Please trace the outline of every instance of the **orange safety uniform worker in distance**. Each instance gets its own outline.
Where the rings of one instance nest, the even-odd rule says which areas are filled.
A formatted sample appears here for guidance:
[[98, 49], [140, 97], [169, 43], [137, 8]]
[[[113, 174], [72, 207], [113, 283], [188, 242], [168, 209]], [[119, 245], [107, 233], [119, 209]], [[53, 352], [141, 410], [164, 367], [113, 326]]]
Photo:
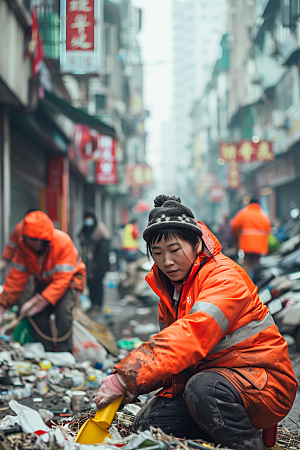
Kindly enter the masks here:
[[[20, 312], [30, 317], [33, 335], [36, 341], [42, 342], [46, 350], [72, 351], [72, 312], [76, 297], [76, 291], [82, 291], [86, 281], [86, 273], [85, 266], [81, 260], [77, 250], [68, 234], [55, 228], [49, 217], [43, 211], [34, 211], [25, 216], [22, 229], [22, 236], [19, 240], [18, 245], [13, 257], [10, 270], [6, 278], [0, 298], [0, 322], [2, 319], [4, 310], [11, 307], [16, 303], [25, 287], [29, 276], [33, 274], [35, 282], [35, 293], [32, 298], [22, 305]], [[58, 330], [58, 345], [54, 346], [49, 323], [49, 317], [54, 311], [56, 319], [56, 326]]]
[[265, 212], [261, 208], [256, 199], [252, 199], [249, 205], [238, 212], [232, 220], [231, 225], [233, 233], [238, 242], [238, 248], [244, 251], [245, 254], [243, 266], [249, 276], [253, 276], [253, 270], [258, 266], [260, 255], [268, 254], [268, 237], [271, 232], [271, 223], [269, 218]]
[[125, 403], [140, 395], [162, 388], [156, 396], [140, 410], [135, 419], [134, 429], [148, 429], [151, 425], [177, 437], [208, 440], [232, 449], [266, 450], [258, 430], [271, 427], [286, 416], [293, 405], [298, 385], [289, 357], [287, 343], [280, 334], [266, 306], [260, 301], [256, 287], [241, 266], [222, 254], [219, 242], [203, 223], [196, 221], [192, 211], [180, 202], [180, 198], [161, 195], [154, 200], [155, 208], [150, 211], [148, 224], [143, 234], [149, 252], [155, 263], [145, 280], [160, 298], [159, 311], [160, 332], [136, 349], [114, 366], [114, 372], [103, 381], [95, 399], [98, 408], [101, 409], [125, 393]]
[[[1, 271], [5, 270], [9, 263], [12, 259], [16, 249], [18, 245], [19, 240], [22, 236], [22, 231], [24, 220], [23, 218], [21, 221], [17, 223], [17, 224], [12, 231], [10, 235], [9, 242], [5, 244], [5, 246], [2, 253], [0, 263], [0, 269]], [[36, 211], [36, 209], [29, 209], [25, 215], [25, 216], [31, 212]]]

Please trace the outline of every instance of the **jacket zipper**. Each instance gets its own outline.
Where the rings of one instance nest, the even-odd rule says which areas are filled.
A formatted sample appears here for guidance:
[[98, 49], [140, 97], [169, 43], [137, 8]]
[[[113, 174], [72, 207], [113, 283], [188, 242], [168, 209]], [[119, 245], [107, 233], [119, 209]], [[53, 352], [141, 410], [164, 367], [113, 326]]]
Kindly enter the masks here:
[[183, 287], [182, 285], [180, 292], [178, 301], [176, 307], [175, 316], [175, 320], [179, 319], [178, 318], [178, 311], [181, 297], [182, 295]]

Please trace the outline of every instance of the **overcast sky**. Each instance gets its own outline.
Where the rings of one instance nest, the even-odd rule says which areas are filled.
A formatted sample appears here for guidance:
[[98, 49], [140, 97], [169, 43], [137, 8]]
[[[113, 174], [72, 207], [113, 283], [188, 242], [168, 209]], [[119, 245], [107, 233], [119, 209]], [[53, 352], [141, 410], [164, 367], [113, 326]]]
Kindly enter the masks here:
[[171, 4], [172, 0], [132, 0], [132, 5], [142, 8], [142, 28], [138, 36], [138, 40], [141, 48], [142, 60], [144, 64], [144, 107], [150, 111], [150, 116], [147, 120], [145, 125], [148, 136], [146, 145], [147, 147], [147, 162], [155, 169], [160, 162], [161, 142], [161, 125], [170, 118], [172, 95], [172, 53], [171, 30]]

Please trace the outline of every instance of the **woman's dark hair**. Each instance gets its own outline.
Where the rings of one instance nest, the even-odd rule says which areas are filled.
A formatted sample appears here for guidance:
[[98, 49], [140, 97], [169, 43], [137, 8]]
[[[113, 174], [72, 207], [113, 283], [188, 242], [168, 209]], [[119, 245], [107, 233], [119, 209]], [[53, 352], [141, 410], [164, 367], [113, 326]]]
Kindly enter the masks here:
[[[155, 230], [147, 236], [147, 244], [146, 242], [147, 249], [147, 253], [148, 259], [152, 259], [152, 253], [151, 246], [156, 242], [160, 242], [162, 239], [167, 240], [172, 237], [176, 238], [177, 236], [186, 241], [189, 242], [194, 250], [199, 241], [200, 236], [192, 230], [181, 228], [171, 227], [173, 228], [162, 228], [158, 230]], [[209, 256], [214, 259], [213, 254], [210, 252], [202, 238], [203, 247], [203, 251]]]

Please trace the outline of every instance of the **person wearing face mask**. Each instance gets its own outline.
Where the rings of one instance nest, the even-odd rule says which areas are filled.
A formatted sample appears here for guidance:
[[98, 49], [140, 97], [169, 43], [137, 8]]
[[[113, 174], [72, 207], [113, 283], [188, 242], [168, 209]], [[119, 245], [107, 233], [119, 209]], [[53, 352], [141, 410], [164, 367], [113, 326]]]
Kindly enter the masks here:
[[103, 279], [106, 272], [110, 270], [109, 263], [109, 242], [110, 234], [106, 226], [101, 220], [97, 220], [95, 213], [93, 209], [87, 209], [84, 214], [84, 221], [83, 226], [79, 234], [82, 258], [86, 265], [87, 275], [87, 283], [90, 293], [90, 297], [92, 304], [90, 312], [97, 314], [101, 311], [103, 300]]
[[[3, 291], [0, 295], [0, 322], [2, 322], [4, 310], [16, 304], [30, 276], [34, 277], [35, 293], [20, 307], [20, 315], [26, 315], [29, 319], [35, 340], [42, 343], [47, 351], [63, 351], [72, 352], [73, 348], [72, 335], [73, 311], [77, 297], [77, 293], [83, 290], [86, 280], [85, 266], [79, 257], [78, 252], [68, 234], [55, 228], [49, 217], [43, 211], [33, 211], [25, 216], [22, 228], [22, 235], [18, 241], [18, 245], [14, 253], [9, 272], [5, 280]], [[48, 318], [53, 312], [55, 316], [55, 320], [58, 333], [57, 339], [53, 339]]]
[[154, 264], [146, 278], [147, 282], [160, 299], [158, 306], [160, 332], [132, 351], [116, 364], [111, 374], [103, 380], [94, 401], [99, 409], [103, 409], [117, 398], [124, 395], [123, 403], [131, 402], [136, 396], [159, 390], [155, 397], [138, 412], [133, 423], [134, 431], [157, 427], [178, 438], [203, 439], [235, 450], [265, 450], [259, 430], [272, 427], [288, 414], [294, 402], [298, 385], [289, 356], [287, 343], [279, 332], [267, 308], [261, 301], [257, 293], [257, 288], [243, 269], [229, 258], [223, 255], [220, 243], [204, 223], [197, 220], [190, 209], [181, 203], [180, 197], [160, 195], [153, 200], [155, 207], [150, 211], [147, 226], [143, 233], [149, 256]]

